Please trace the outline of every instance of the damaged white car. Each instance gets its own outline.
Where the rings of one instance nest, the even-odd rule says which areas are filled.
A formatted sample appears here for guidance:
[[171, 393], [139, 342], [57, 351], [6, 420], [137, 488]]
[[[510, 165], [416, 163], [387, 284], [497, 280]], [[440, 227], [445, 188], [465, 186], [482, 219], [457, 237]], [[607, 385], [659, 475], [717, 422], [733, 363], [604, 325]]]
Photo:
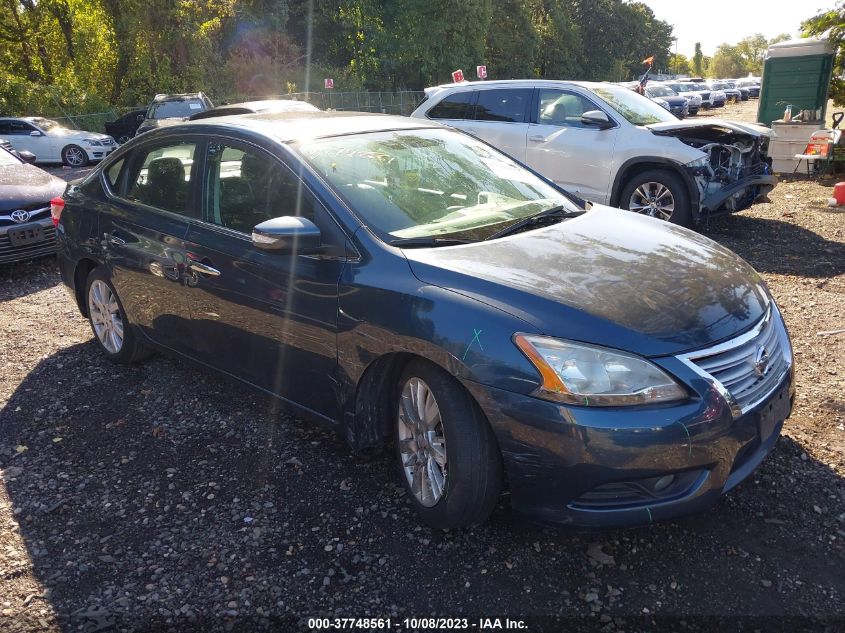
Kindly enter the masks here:
[[536, 80], [510, 80], [504, 81], [460, 82], [426, 89], [427, 98], [411, 116], [432, 119], [472, 134], [502, 150], [568, 190], [588, 200], [645, 214], [690, 227], [714, 215], [744, 210], [767, 195], [778, 182], [771, 169], [768, 147], [773, 131], [763, 126], [719, 120], [681, 121], [658, 104], [627, 89], [613, 84]]

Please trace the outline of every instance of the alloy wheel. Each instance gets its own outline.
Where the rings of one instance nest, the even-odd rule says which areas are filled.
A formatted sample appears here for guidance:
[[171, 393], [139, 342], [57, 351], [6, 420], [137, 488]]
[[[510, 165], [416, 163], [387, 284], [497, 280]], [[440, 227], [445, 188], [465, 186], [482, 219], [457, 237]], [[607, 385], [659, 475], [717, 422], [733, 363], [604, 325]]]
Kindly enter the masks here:
[[426, 507], [432, 507], [438, 503], [445, 493], [448, 473], [445, 435], [441, 413], [433, 392], [421, 378], [413, 377], [406, 382], [401, 393], [398, 415], [398, 428], [399, 450], [402, 467], [413, 495], [420, 504]]
[[124, 324], [120, 314], [120, 309], [115, 295], [107, 284], [96, 278], [91, 284], [88, 296], [88, 303], [89, 313], [95, 333], [103, 347], [111, 354], [118, 354], [123, 347], [124, 337]]
[[672, 217], [675, 207], [675, 199], [670, 189], [660, 182], [646, 182], [638, 186], [632, 193], [628, 206], [629, 210], [668, 221]]
[[69, 147], [65, 152], [65, 157], [68, 164], [73, 167], [77, 167], [82, 166], [85, 162], [85, 156], [83, 152], [80, 148], [74, 147]]

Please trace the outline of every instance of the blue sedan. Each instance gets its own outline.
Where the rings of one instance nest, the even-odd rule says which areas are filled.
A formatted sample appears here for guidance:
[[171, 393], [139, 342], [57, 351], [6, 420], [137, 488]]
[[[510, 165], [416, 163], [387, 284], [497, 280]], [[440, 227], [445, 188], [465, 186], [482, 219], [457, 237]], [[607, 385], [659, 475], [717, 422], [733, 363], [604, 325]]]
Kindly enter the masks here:
[[512, 508], [550, 521], [591, 526], [648, 522], [704, 509], [751, 474], [773, 447], [793, 401], [793, 358], [781, 314], [758, 274], [734, 253], [693, 232], [646, 216], [585, 203], [488, 145], [462, 133], [417, 119], [346, 113], [306, 112], [244, 115], [197, 121], [151, 132], [127, 143], [53, 205], [61, 272], [104, 355], [117, 363], [136, 362], [158, 350], [244, 382], [278, 400], [295, 414], [336, 428], [355, 451], [392, 446], [398, 477], [424, 522], [439, 529], [483, 522], [497, 504], [507, 481]]

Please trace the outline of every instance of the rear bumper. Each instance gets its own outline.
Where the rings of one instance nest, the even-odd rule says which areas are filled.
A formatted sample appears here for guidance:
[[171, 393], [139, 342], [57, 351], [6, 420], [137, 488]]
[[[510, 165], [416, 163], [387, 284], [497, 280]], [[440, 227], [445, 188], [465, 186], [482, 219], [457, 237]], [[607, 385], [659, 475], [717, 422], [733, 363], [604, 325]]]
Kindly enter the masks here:
[[790, 410], [794, 391], [791, 369], [761, 404], [734, 420], [727, 404], [715, 390], [703, 390], [704, 396], [678, 405], [608, 409], [566, 406], [471, 383], [466, 385], [478, 401], [494, 428], [504, 460], [514, 509], [545, 521], [587, 527], [618, 526], [645, 523], [700, 511], [716, 503], [720, 496], [748, 477], [771, 451], [779, 436], [783, 420], [764, 424], [761, 414], [776, 399], [788, 398]]

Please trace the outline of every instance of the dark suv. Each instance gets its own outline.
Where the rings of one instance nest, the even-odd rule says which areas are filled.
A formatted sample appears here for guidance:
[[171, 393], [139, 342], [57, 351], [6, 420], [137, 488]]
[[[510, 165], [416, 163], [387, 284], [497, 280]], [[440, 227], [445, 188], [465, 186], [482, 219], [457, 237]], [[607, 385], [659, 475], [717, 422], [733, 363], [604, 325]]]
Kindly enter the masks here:
[[136, 135], [158, 128], [186, 121], [194, 114], [210, 109], [215, 106], [203, 92], [196, 93], [174, 94], [160, 94], [156, 95], [146, 112], [146, 117], [137, 130]]

